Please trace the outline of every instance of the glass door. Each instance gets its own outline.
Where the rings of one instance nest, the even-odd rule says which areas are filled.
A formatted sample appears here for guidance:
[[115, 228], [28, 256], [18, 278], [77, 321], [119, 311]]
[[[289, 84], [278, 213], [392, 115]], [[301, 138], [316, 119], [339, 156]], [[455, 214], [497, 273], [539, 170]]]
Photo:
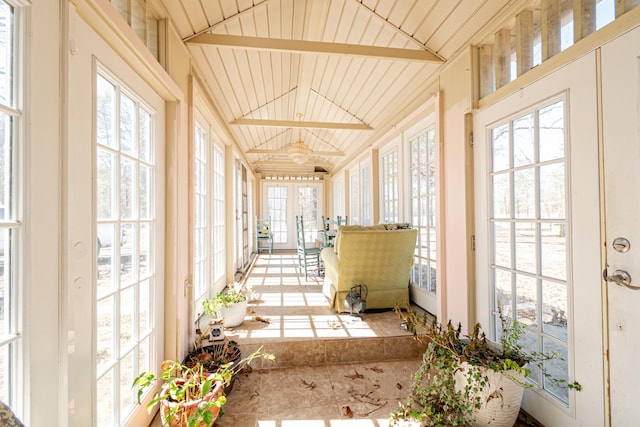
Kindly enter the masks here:
[[568, 426], [604, 425], [602, 330], [599, 193], [595, 55], [587, 55], [513, 95], [474, 115], [474, 146], [476, 218], [476, 309], [478, 319], [493, 340], [500, 338], [500, 315], [520, 321], [527, 328], [520, 343], [527, 351], [556, 352], [560, 357], [544, 363], [554, 377], [582, 383], [582, 391], [578, 393], [550, 381], [534, 368], [531, 380], [533, 388], [525, 390], [523, 408], [543, 424]]
[[322, 204], [322, 184], [290, 182], [291, 183], [268, 183], [264, 184], [263, 207], [262, 211], [271, 218], [275, 249], [295, 249], [296, 241], [296, 228], [295, 216], [302, 215], [305, 227], [305, 239], [311, 245], [315, 243], [321, 220]]
[[96, 74], [95, 113], [95, 164], [96, 236], [95, 332], [96, 422], [98, 426], [111, 426], [122, 425], [139, 410], [131, 385], [137, 373], [154, 368], [157, 364], [156, 349], [162, 341], [162, 328], [156, 319], [159, 297], [163, 284], [162, 269], [158, 269], [163, 253], [159, 235], [162, 229], [159, 212], [164, 204], [161, 182], [163, 178], [159, 152], [163, 149], [159, 143], [158, 130], [162, 116], [126, 86], [100, 68]]

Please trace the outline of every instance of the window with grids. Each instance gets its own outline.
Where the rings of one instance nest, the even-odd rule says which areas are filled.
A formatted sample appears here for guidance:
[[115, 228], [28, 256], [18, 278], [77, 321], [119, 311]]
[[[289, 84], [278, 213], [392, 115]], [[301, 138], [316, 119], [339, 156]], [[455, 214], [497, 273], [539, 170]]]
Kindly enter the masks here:
[[337, 218], [339, 216], [344, 217], [346, 216], [345, 207], [345, 193], [344, 178], [340, 178], [335, 180], [333, 186], [333, 217]]
[[361, 167], [361, 205], [362, 225], [372, 225], [371, 211], [370, 176], [370, 168], [368, 164]]
[[213, 227], [213, 261], [214, 265], [213, 278], [214, 283], [224, 279], [226, 274], [225, 245], [225, 162], [224, 150], [214, 142], [213, 147], [213, 217], [212, 221]]
[[21, 408], [17, 396], [21, 395], [21, 358], [23, 335], [20, 329], [22, 313], [19, 303], [22, 292], [17, 268], [20, 256], [19, 246], [23, 225], [19, 220], [18, 202], [21, 197], [17, 185], [20, 180], [20, 168], [18, 163], [19, 141], [19, 131], [22, 120], [22, 113], [18, 104], [18, 88], [21, 83], [20, 76], [17, 72], [17, 62], [21, 55], [17, 41], [17, 30], [20, 10], [0, 0], [0, 399], [19, 412]]
[[399, 222], [399, 216], [398, 161], [398, 153], [397, 148], [384, 155], [382, 158], [382, 217], [384, 223], [395, 223]]
[[316, 186], [298, 186], [298, 215], [302, 216], [303, 220], [305, 242], [315, 242], [318, 234], [319, 212], [319, 188]]
[[153, 314], [153, 299], [156, 276], [154, 242], [156, 224], [155, 205], [155, 157], [154, 114], [133, 92], [99, 68], [96, 78], [95, 110], [96, 154], [96, 186], [95, 190], [97, 235], [95, 330], [97, 426], [111, 426], [120, 425], [137, 406], [131, 385], [136, 374], [151, 367], [152, 349], [157, 338]]
[[208, 126], [196, 121], [194, 140], [194, 269], [193, 280], [196, 315], [203, 299], [211, 296], [213, 284], [225, 277], [224, 214], [224, 152], [209, 137]]
[[418, 234], [411, 277], [412, 284], [431, 293], [435, 293], [437, 273], [436, 267], [437, 251], [436, 245], [437, 241], [436, 224], [436, 161], [435, 130], [431, 129], [420, 133], [409, 140], [410, 164], [410, 215], [413, 227], [418, 229]]
[[360, 211], [360, 200], [359, 177], [359, 170], [357, 166], [355, 170], [350, 172], [349, 189], [349, 206], [350, 224], [361, 224]]
[[267, 189], [267, 214], [271, 221], [271, 225], [274, 243], [287, 243], [288, 241], [287, 217], [288, 201], [288, 187], [269, 186]]
[[[570, 257], [568, 244], [567, 179], [567, 164], [565, 134], [565, 101], [557, 100], [528, 111], [490, 129], [491, 148], [490, 183], [492, 261], [491, 266], [496, 334], [500, 336], [500, 315], [516, 320], [527, 326], [521, 344], [530, 352], [557, 353], [560, 357], [546, 362], [548, 371], [558, 378], [568, 379], [568, 344], [569, 340], [568, 297], [568, 261]], [[534, 374], [532, 378], [536, 385], [568, 405], [568, 388], [549, 381], [533, 366]]]
[[193, 284], [196, 307], [200, 307], [197, 301], [206, 296], [211, 266], [210, 257], [211, 235], [209, 222], [210, 214], [210, 187], [207, 182], [210, 169], [210, 162], [208, 152], [207, 132], [200, 123], [196, 123], [194, 142], [194, 234], [193, 241], [194, 261]]

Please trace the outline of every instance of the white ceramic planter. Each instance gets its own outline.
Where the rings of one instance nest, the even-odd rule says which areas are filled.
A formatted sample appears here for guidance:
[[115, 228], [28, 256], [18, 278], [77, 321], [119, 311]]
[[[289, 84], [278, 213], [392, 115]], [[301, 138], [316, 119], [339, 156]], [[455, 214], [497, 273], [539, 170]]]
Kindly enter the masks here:
[[[524, 381], [524, 376], [514, 371], [498, 372], [486, 368], [483, 368], [483, 374], [489, 378], [488, 383], [479, 394], [482, 403], [480, 408], [474, 410], [470, 420], [472, 426], [479, 427], [512, 427], [517, 419], [520, 410], [524, 389], [523, 385]], [[456, 381], [456, 388], [463, 389], [467, 382], [467, 376], [470, 366], [467, 362], [463, 362], [460, 369], [455, 373]], [[515, 382], [512, 378], [516, 378]]]
[[224, 327], [236, 327], [242, 324], [244, 320], [247, 311], [248, 301], [246, 300], [240, 303], [236, 303], [229, 307], [221, 309], [221, 314], [223, 318], [223, 323]]

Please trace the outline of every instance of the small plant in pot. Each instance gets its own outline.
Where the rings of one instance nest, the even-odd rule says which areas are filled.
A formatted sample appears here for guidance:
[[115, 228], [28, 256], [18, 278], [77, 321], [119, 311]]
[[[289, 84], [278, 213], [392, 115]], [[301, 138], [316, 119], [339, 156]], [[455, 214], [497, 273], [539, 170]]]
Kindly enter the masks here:
[[[160, 405], [161, 420], [164, 426], [177, 427], [211, 427], [217, 418], [227, 400], [224, 394], [224, 387], [231, 380], [233, 372], [228, 365], [222, 365], [214, 372], [206, 372], [201, 364], [197, 363], [190, 368], [176, 361], [168, 360], [161, 363], [161, 373], [143, 372], [135, 378], [132, 386], [137, 389], [137, 397], [139, 405], [147, 389], [154, 387], [157, 381], [162, 383], [160, 389], [154, 393], [146, 408], [150, 413], [156, 405]], [[259, 357], [269, 360], [274, 360], [274, 355], [262, 352], [262, 347], [239, 363], [246, 364]]]
[[450, 321], [445, 325], [439, 324], [437, 320], [425, 314], [421, 316], [409, 309], [405, 312], [396, 307], [397, 313], [417, 339], [424, 341], [427, 346], [420, 365], [413, 377], [414, 383], [405, 403], [401, 403], [391, 415], [392, 426], [473, 426], [512, 427], [518, 416], [524, 388], [533, 386], [526, 379], [532, 366], [537, 366], [547, 379], [579, 391], [581, 385], [556, 378], [545, 370], [545, 361], [557, 358], [556, 354], [526, 353], [518, 342], [526, 327], [517, 321], [502, 318], [502, 335], [499, 343], [490, 342], [482, 331], [480, 324], [476, 324], [469, 336], [461, 334], [461, 325], [454, 327]]
[[236, 283], [228, 285], [224, 291], [218, 292], [214, 297], [203, 300], [203, 306], [204, 312], [214, 320], [222, 318], [225, 327], [234, 327], [238, 326], [243, 322], [247, 307], [248, 302], [247, 289]]

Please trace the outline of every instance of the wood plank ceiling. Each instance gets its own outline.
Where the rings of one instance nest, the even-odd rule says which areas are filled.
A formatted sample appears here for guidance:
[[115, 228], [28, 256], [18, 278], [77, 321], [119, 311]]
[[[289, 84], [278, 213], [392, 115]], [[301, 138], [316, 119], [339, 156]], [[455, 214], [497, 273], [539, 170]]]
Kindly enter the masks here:
[[[439, 68], [458, 51], [464, 48], [488, 20], [477, 17], [493, 17], [508, 4], [509, 0], [165, 0], [164, 4], [181, 37], [191, 52], [221, 114], [254, 170], [267, 173], [271, 171], [306, 172], [323, 169], [330, 172], [356, 156], [430, 96], [426, 91]], [[294, 163], [287, 155], [288, 146], [302, 139], [313, 151], [304, 164]]]

